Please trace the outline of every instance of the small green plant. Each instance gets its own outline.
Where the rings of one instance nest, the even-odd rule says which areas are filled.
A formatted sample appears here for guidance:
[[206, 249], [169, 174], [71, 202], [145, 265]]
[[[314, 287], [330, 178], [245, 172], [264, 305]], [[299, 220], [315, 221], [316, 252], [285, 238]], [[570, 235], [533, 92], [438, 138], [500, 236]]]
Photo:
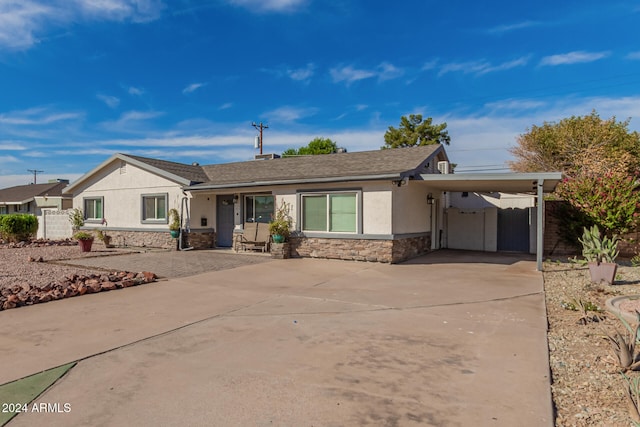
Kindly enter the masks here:
[[579, 240], [582, 245], [583, 249], [582, 253], [585, 259], [589, 262], [596, 262], [599, 264], [602, 262], [606, 262], [613, 263], [619, 254], [618, 247], [619, 237], [614, 235], [614, 237], [602, 236], [596, 224], [590, 228], [584, 227], [583, 232], [583, 236]]
[[80, 209], [76, 208], [73, 208], [69, 214], [69, 220], [72, 225], [72, 228], [74, 233], [78, 231], [84, 224], [84, 217], [83, 213]]
[[639, 267], [640, 265], [640, 253], [635, 255], [630, 260], [633, 267]]
[[[579, 323], [586, 324], [592, 321], [599, 321], [601, 317], [600, 314], [603, 310], [598, 306], [590, 301], [585, 300], [575, 297], [577, 298], [572, 298], [568, 301], [562, 301], [561, 305], [564, 309], [574, 311], [580, 312], [581, 316], [579, 319]], [[590, 315], [589, 312], [597, 313], [593, 316]]]
[[169, 226], [169, 230], [174, 231], [179, 231], [180, 229], [180, 216], [178, 211], [174, 208], [173, 208], [168, 211], [169, 219], [170, 217]]
[[94, 235], [92, 233], [84, 231], [79, 231], [75, 233], [74, 232], [73, 238], [77, 240], [92, 240], [94, 239]]
[[281, 205], [276, 211], [275, 216], [271, 222], [269, 222], [269, 231], [271, 235], [279, 235], [284, 237], [285, 239], [289, 237], [292, 221], [289, 215], [290, 209], [290, 205], [283, 200]]

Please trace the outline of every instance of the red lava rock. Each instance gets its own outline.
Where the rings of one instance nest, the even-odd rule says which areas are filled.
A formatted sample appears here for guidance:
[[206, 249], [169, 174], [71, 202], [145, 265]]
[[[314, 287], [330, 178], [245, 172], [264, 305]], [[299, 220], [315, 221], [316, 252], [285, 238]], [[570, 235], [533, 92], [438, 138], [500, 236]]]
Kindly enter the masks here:
[[102, 290], [106, 291], [115, 290], [117, 287], [115, 283], [107, 281], [108, 282], [102, 282], [101, 285]]
[[77, 287], [77, 291], [79, 295], [84, 295], [86, 292], [87, 294], [87, 287], [84, 283], [80, 283]]
[[127, 288], [125, 287], [130, 287], [135, 285], [135, 282], [132, 280], [128, 280], [126, 279], [121, 281], [122, 287]]
[[146, 271], [143, 271], [142, 273], [144, 277], [146, 283], [149, 283], [154, 281], [157, 279], [157, 275], [154, 273]]

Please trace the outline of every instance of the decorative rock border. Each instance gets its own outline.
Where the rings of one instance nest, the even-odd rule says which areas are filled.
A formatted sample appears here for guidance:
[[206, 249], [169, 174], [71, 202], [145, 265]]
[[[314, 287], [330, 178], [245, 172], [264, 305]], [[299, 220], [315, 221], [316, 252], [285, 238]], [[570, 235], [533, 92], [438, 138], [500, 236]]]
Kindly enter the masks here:
[[626, 295], [610, 298], [605, 301], [605, 309], [613, 314], [618, 315], [622, 317], [627, 321], [636, 324], [638, 321], [636, 314], [625, 309], [625, 307], [621, 307], [621, 305], [627, 302], [634, 302], [638, 310], [640, 311], [640, 295]]
[[9, 288], [5, 288], [0, 291], [0, 311], [30, 305], [87, 294], [124, 288], [148, 283], [156, 281], [157, 277], [154, 273], [148, 272], [134, 273], [123, 271], [105, 274], [78, 275], [74, 274], [66, 276], [61, 280], [55, 281], [41, 287], [32, 286], [28, 284], [16, 285]]

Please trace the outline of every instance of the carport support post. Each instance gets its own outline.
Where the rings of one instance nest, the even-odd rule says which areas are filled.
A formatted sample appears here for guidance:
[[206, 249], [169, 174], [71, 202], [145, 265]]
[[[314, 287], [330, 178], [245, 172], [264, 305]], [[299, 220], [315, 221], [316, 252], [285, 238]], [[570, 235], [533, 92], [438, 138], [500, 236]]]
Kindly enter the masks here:
[[544, 246], [543, 237], [544, 239], [544, 193], [543, 188], [544, 180], [540, 178], [537, 182], [537, 224], [536, 231], [537, 235], [536, 240], [536, 252], [537, 270], [542, 271], [543, 252]]

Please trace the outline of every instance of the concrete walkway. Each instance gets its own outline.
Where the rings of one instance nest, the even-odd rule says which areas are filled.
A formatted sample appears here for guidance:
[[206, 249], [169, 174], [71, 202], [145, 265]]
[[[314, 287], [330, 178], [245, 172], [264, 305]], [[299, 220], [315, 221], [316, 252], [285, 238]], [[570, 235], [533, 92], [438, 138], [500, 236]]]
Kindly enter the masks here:
[[213, 425], [317, 425], [553, 426], [546, 338], [546, 320], [541, 273], [535, 271], [535, 262], [506, 256], [442, 251], [398, 265], [303, 259], [273, 261], [147, 285], [0, 312], [0, 384], [77, 359], [85, 359], [36, 401], [71, 405], [70, 413], [27, 413], [17, 416], [9, 426]]

